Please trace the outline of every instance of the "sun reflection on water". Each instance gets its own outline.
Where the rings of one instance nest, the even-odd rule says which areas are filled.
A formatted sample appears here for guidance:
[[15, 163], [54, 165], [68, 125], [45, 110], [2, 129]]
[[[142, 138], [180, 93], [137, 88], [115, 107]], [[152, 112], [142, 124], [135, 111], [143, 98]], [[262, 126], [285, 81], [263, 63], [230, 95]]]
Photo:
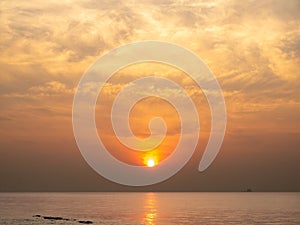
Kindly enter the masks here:
[[157, 203], [156, 194], [154, 193], [146, 193], [145, 202], [144, 206], [145, 210], [144, 218], [143, 219], [145, 224], [148, 225], [154, 225], [157, 217]]

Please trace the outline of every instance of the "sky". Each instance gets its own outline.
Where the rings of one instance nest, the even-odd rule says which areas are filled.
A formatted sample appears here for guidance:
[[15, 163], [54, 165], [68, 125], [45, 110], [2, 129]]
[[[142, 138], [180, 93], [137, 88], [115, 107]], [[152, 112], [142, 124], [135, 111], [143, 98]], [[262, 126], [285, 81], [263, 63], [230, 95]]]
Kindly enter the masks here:
[[[283, 1], [279, 0], [228, 0], [178, 1], [167, 0], [127, 1], [91, 0], [31, 1], [3, 0], [0, 6], [0, 191], [241, 191], [250, 188], [257, 191], [300, 191], [300, 72], [300, 2], [296, 0]], [[107, 116], [115, 96], [129, 81], [148, 75], [153, 75], [169, 78], [184, 86], [196, 104], [201, 124], [200, 139], [193, 157], [179, 173], [162, 183], [145, 187], [128, 187], [113, 183], [100, 176], [85, 162], [76, 144], [72, 128], [72, 104], [75, 91], [81, 77], [93, 62], [100, 56], [119, 46], [141, 40], [161, 40], [180, 45], [192, 51], [203, 60], [216, 77], [223, 91], [227, 109], [227, 127], [224, 141], [219, 154], [211, 166], [203, 172], [198, 172], [198, 165], [208, 140], [210, 128], [210, 112], [204, 95], [183, 72], [170, 66], [156, 63], [145, 63], [129, 66], [118, 71], [99, 95], [96, 110], [98, 134], [112, 154], [120, 160], [136, 165], [143, 165], [143, 154], [127, 149], [117, 141]], [[141, 138], [149, 136], [148, 122], [154, 116], [162, 116], [166, 121], [168, 129], [165, 142], [153, 153], [161, 160], [168, 158], [178, 141], [180, 124], [176, 111], [168, 102], [152, 97], [142, 101], [132, 109], [130, 121], [134, 134]]]

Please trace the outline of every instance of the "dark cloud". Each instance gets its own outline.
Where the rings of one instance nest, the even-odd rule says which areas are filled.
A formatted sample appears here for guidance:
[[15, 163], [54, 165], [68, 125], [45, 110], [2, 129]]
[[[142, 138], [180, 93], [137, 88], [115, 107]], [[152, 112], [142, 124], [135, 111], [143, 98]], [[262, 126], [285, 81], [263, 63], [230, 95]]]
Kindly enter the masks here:
[[30, 87], [40, 85], [45, 82], [49, 79], [49, 74], [42, 65], [36, 64], [28, 65], [24, 64], [18, 65], [13, 64], [9, 65], [9, 64], [0, 63], [0, 66], [2, 71], [0, 72], [3, 82], [0, 83], [0, 94], [7, 94], [17, 92], [24, 92], [30, 88]]
[[11, 121], [12, 119], [12, 118], [5, 116], [0, 116], [0, 121]]
[[292, 34], [281, 41], [281, 43], [279, 46], [279, 47], [283, 52], [287, 54], [289, 58], [295, 58], [298, 60], [300, 60], [300, 32], [298, 33]]
[[300, 18], [300, 1], [296, 0], [283, 1], [281, 0], [270, 0], [268, 1], [262, 1], [266, 3], [265, 4], [262, 9], [268, 9], [268, 8], [273, 12], [275, 16], [283, 20], [284, 21], [295, 20], [299, 20]]

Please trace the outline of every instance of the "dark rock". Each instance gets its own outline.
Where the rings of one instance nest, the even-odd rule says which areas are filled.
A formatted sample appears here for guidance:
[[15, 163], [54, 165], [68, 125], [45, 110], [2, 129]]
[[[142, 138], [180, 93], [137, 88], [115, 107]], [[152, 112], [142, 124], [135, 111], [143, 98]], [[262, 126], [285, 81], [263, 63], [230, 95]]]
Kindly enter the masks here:
[[93, 224], [93, 222], [91, 221], [78, 221], [79, 223], [84, 224]]
[[65, 219], [61, 217], [45, 216], [43, 216], [44, 219], [51, 220], [67, 220], [69, 219]]

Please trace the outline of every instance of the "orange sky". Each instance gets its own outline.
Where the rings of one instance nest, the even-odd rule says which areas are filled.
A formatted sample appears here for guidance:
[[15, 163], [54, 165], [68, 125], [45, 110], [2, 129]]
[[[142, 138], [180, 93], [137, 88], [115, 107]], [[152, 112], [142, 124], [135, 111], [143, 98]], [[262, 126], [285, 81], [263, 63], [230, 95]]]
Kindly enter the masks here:
[[[1, 183], [0, 190], [63, 190], [75, 189], [82, 190], [118, 190], [119, 186], [109, 183], [94, 173], [84, 162], [77, 148], [73, 137], [71, 115], [73, 97], [75, 89], [83, 73], [99, 56], [120, 45], [142, 40], [162, 40], [181, 45], [193, 51], [207, 64], [218, 80], [223, 90], [227, 108], [228, 119], [226, 136], [221, 151], [213, 165], [203, 174], [197, 172], [197, 166], [206, 144], [210, 125], [210, 113], [204, 96], [183, 73], [169, 66], [147, 63], [128, 67], [118, 72], [111, 81], [110, 85], [101, 94], [103, 101], [97, 103], [96, 116], [99, 135], [117, 158], [131, 163], [140, 165], [143, 160], [143, 155], [124, 148], [116, 141], [106, 116], [112, 100], [123, 85], [135, 78], [147, 75], [163, 76], [182, 84], [197, 104], [201, 126], [200, 141], [194, 157], [184, 170], [173, 179], [155, 187], [160, 190], [168, 190], [177, 185], [179, 190], [185, 190], [181, 183], [187, 180], [190, 184], [187, 190], [238, 190], [250, 186], [262, 190], [300, 190], [299, 178], [300, 120], [300, 76], [299, 72], [300, 58], [300, 5], [298, 0], [283, 1], [279, 0], [251, 1], [230, 0], [176, 1], [169, 0], [127, 1], [122, 2], [105, 0], [97, 1], [12, 1], [0, 2], [0, 107], [0, 173]], [[132, 113], [131, 122], [132, 128], [136, 135], [144, 137], [148, 134], [148, 122], [151, 117], [158, 114], [167, 118], [168, 132], [166, 140], [155, 153], [160, 160], [170, 154], [178, 138], [178, 118], [171, 106], [159, 99], [149, 99], [137, 104]]]
[[[139, 63], [125, 68], [116, 73], [99, 95], [96, 111], [96, 115], [98, 128], [98, 134], [108, 148], [116, 158], [129, 163], [137, 165], [143, 165], [147, 164], [146, 158], [152, 157], [156, 159], [157, 163], [170, 155], [177, 145], [181, 130], [180, 119], [176, 109], [169, 103], [162, 99], [155, 97], [150, 97], [136, 104], [131, 113], [130, 124], [134, 134], [140, 138], [146, 138], [151, 134], [148, 125], [149, 121], [154, 117], [161, 116], [166, 123], [168, 130], [165, 139], [160, 146], [152, 151], [146, 152], [132, 151], [120, 143], [114, 134], [110, 120], [111, 110], [113, 102], [116, 96], [125, 85], [139, 78], [150, 76], [165, 77], [175, 81], [183, 87], [195, 102], [198, 110], [199, 118], [201, 125], [202, 136], [208, 138], [210, 126], [210, 112], [205, 98], [201, 90], [189, 76], [181, 71], [170, 66], [159, 63]], [[165, 92], [170, 92], [174, 90], [165, 90]], [[156, 90], [160, 92], [164, 90]]]

